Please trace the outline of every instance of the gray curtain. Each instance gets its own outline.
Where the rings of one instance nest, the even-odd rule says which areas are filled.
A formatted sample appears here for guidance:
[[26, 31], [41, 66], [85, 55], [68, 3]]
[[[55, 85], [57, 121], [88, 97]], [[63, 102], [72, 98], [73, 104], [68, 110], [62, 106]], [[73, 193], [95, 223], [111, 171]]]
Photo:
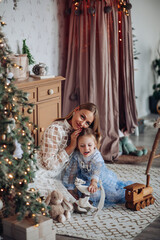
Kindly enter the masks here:
[[[72, 109], [82, 103], [88, 102], [92, 102], [96, 104], [98, 108], [100, 116], [100, 122], [102, 138], [101, 151], [105, 161], [113, 161], [118, 157], [119, 143], [118, 129], [122, 127], [127, 129], [130, 133], [137, 123], [137, 116], [134, 93], [133, 62], [132, 41], [131, 22], [130, 17], [124, 16], [124, 13], [118, 11], [117, 1], [110, 0], [106, 3], [112, 7], [112, 12], [104, 14], [104, 1], [95, 1], [96, 12], [94, 17], [87, 12], [87, 1], [84, 0], [82, 6], [82, 13], [80, 16], [76, 16], [74, 12], [74, 6], [71, 1], [67, 1], [67, 6], [72, 7], [71, 14], [65, 17], [63, 24], [64, 33], [61, 33], [61, 41], [60, 56], [60, 74], [66, 77], [66, 80], [63, 87], [63, 107], [62, 111], [64, 116], [68, 114]], [[119, 14], [123, 15], [122, 18], [123, 23], [121, 27], [123, 28], [122, 44], [120, 48], [119, 41]], [[119, 57], [123, 52], [123, 56]], [[121, 86], [124, 88], [120, 90]], [[123, 106], [119, 103], [123, 103]]]

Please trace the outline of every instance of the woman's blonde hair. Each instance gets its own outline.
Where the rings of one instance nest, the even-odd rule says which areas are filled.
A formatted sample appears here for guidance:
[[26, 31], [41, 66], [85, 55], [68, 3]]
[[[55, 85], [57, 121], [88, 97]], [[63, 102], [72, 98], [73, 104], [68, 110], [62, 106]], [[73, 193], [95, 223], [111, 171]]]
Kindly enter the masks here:
[[[95, 104], [88, 102], [89, 103], [81, 104], [79, 105], [78, 108], [80, 110], [84, 109], [89, 111], [93, 113], [94, 117], [94, 119], [90, 126], [88, 127], [91, 128], [92, 128], [94, 132], [98, 135], [99, 135], [99, 139], [98, 137], [97, 142], [98, 146], [100, 146], [100, 126], [99, 115], [97, 107]], [[55, 119], [58, 120], [62, 120], [66, 119], [68, 120], [72, 119], [73, 115], [73, 113], [75, 109], [73, 109], [68, 115], [63, 118]]]

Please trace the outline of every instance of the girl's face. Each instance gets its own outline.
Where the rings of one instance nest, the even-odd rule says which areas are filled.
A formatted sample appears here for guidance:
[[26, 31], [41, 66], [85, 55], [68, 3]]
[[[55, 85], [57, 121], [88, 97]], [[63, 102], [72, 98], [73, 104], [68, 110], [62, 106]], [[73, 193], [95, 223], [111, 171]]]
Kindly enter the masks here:
[[84, 109], [78, 110], [80, 109], [76, 108], [73, 113], [73, 118], [72, 116], [71, 124], [74, 130], [76, 130], [84, 128], [88, 128], [90, 126], [94, 119], [94, 116], [92, 112], [88, 110]]
[[78, 148], [81, 154], [86, 157], [90, 156], [95, 151], [96, 145], [95, 139], [94, 136], [90, 135], [91, 136], [80, 136], [78, 140]]

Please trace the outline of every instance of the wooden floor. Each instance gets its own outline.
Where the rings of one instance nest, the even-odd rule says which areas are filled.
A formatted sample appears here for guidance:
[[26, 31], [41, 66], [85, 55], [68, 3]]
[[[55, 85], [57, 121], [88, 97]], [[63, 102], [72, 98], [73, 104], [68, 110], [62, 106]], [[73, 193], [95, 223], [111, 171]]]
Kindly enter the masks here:
[[[131, 135], [130, 137], [136, 146], [143, 146], [148, 148], [151, 150], [157, 131], [157, 129], [150, 127], [145, 127], [144, 129], [144, 133], [140, 133], [139, 136]], [[143, 230], [139, 235], [134, 238], [134, 240], [160, 240], [160, 215], [156, 220]], [[69, 237], [60, 235], [56, 235], [56, 240], [82, 240], [82, 238], [74, 237]], [[160, 169], [160, 158], [154, 159], [152, 166], [156, 167]], [[158, 117], [158, 115], [151, 115], [146, 119], [157, 119]], [[146, 165], [146, 162], [142, 162], [144, 163], [136, 163], [139, 165]], [[151, 166], [149, 173], [150, 171], [150, 175], [152, 178], [152, 168]], [[159, 154], [160, 152], [160, 143], [158, 148]], [[78, 232], [77, 235], [78, 237]], [[124, 240], [126, 239], [121, 239]]]

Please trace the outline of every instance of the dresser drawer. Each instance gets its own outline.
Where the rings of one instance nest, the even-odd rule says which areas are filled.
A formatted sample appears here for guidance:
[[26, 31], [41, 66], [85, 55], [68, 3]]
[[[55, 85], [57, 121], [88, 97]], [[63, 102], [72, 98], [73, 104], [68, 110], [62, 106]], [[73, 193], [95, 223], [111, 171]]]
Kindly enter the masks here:
[[33, 88], [29, 89], [25, 89], [23, 90], [29, 94], [28, 99], [30, 103], [35, 103], [37, 100], [36, 88]]
[[50, 99], [54, 97], [60, 96], [61, 90], [61, 84], [59, 83], [53, 83], [55, 84], [45, 85], [38, 87], [38, 101], [40, 101]]

